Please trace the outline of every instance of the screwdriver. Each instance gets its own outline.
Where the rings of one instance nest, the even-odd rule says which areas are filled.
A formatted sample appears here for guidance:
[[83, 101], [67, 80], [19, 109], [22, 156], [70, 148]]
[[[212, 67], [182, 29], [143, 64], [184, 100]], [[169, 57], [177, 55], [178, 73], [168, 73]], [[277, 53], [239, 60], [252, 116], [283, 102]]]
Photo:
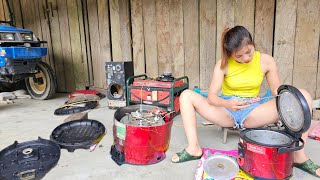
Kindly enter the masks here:
[[274, 96], [262, 97], [250, 98], [243, 100], [245, 101], [245, 105], [251, 104], [257, 102], [258, 102], [264, 99], [270, 99], [274, 98], [278, 96], [279, 96], [281, 95], [278, 95]]

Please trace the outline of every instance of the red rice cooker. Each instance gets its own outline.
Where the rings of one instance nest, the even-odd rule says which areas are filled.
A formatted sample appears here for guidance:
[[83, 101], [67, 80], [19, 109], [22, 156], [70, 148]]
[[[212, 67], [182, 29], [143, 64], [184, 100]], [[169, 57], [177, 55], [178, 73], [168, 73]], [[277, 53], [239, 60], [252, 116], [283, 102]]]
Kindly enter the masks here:
[[289, 85], [283, 85], [278, 88], [278, 96], [276, 98], [276, 104], [279, 117], [284, 126], [284, 130], [260, 129], [247, 129], [241, 132], [240, 135], [241, 140], [238, 145], [238, 163], [241, 169], [255, 178], [270, 179], [288, 179], [292, 176], [294, 159], [293, 161], [293, 152], [300, 150], [304, 147], [304, 142], [301, 137], [303, 132], [305, 132], [309, 129], [311, 121], [311, 113], [307, 101], [298, 89]]
[[[113, 135], [114, 139], [114, 143], [111, 147], [110, 153], [113, 160], [119, 165], [126, 163], [131, 164], [144, 165], [157, 163], [161, 161], [166, 157], [165, 153], [169, 147], [171, 134], [171, 129], [173, 122], [172, 117], [172, 113], [167, 113], [165, 109], [155, 106], [139, 104], [141, 105], [134, 105], [122, 107], [117, 110], [114, 115]], [[160, 117], [151, 115], [149, 112], [154, 112], [155, 110], [162, 112]], [[145, 117], [137, 117], [139, 116], [143, 116], [144, 113]], [[135, 118], [133, 118], [133, 114], [135, 114]]]

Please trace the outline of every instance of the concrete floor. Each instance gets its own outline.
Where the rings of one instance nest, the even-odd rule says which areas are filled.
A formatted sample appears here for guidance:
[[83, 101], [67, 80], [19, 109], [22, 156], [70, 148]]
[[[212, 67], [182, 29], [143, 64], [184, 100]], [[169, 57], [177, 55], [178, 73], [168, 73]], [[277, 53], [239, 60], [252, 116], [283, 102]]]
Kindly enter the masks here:
[[[48, 180], [99, 180], [110, 179], [114, 180], [155, 179], [166, 179], [170, 180], [180, 179], [193, 180], [198, 161], [194, 161], [178, 164], [171, 163], [170, 159], [173, 154], [186, 148], [186, 140], [182, 124], [181, 117], [177, 116], [174, 120], [171, 135], [171, 140], [169, 148], [166, 154], [167, 158], [157, 164], [149, 165], [132, 165], [126, 164], [119, 166], [111, 160], [109, 153], [113, 140], [112, 131], [114, 110], [110, 110], [107, 106], [107, 99], [102, 99], [100, 108], [93, 110], [89, 112], [89, 118], [97, 120], [103, 123], [107, 129], [107, 133], [100, 143], [100, 146], [96, 148], [92, 153], [87, 150], [80, 150], [70, 153], [65, 150], [61, 150], [61, 156], [57, 166], [52, 169], [44, 178]], [[57, 126], [62, 123], [67, 116], [55, 116], [53, 113], [55, 109], [64, 104], [67, 99], [67, 94], [57, 94], [54, 99], [44, 101], [21, 99], [23, 100], [16, 100], [14, 104], [4, 105], [0, 105], [0, 150], [10, 145], [16, 140], [20, 142], [36, 140], [39, 136], [48, 140], [53, 129]], [[229, 133], [227, 145], [222, 143], [222, 133], [219, 127], [215, 126], [202, 126], [203, 119], [198, 118], [198, 131], [201, 146], [224, 150], [236, 149], [239, 138], [237, 133]], [[319, 141], [309, 140], [306, 146], [306, 151], [310, 158], [320, 165], [320, 158], [319, 154], [320, 150]], [[294, 169], [294, 176], [290, 179], [317, 179], [299, 170]]]

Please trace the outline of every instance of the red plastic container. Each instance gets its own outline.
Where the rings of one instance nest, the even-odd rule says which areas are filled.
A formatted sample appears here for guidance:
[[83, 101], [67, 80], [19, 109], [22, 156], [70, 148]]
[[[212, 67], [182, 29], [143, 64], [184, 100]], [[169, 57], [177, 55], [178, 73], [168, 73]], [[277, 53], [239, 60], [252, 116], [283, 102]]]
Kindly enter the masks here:
[[[135, 126], [127, 124], [121, 123], [120, 120], [129, 113], [136, 111], [140, 108], [140, 105], [133, 105], [120, 108], [115, 112], [114, 119], [113, 134], [114, 140], [114, 144], [111, 149], [111, 154], [114, 161], [120, 165], [124, 163], [137, 164], [153, 164], [162, 161], [166, 156], [165, 154], [169, 146], [170, 141], [172, 122], [173, 124], [172, 118], [169, 114], [165, 115], [165, 123], [161, 125], [155, 126]], [[142, 108], [145, 109], [151, 110], [159, 107], [146, 105], [142, 105]]]

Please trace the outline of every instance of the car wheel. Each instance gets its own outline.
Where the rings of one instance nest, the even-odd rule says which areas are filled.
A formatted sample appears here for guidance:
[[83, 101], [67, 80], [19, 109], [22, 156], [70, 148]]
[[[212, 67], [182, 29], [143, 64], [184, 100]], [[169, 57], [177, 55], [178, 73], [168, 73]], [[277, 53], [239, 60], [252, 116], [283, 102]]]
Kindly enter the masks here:
[[55, 94], [56, 86], [56, 80], [55, 75], [53, 69], [46, 63], [41, 61], [36, 65], [36, 69], [38, 70], [38, 73], [32, 76], [25, 79], [26, 86], [27, 90], [32, 98], [34, 99], [38, 99], [42, 100], [49, 99]]

